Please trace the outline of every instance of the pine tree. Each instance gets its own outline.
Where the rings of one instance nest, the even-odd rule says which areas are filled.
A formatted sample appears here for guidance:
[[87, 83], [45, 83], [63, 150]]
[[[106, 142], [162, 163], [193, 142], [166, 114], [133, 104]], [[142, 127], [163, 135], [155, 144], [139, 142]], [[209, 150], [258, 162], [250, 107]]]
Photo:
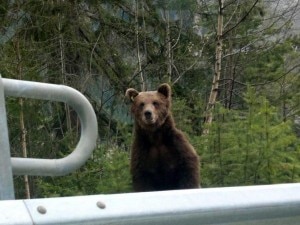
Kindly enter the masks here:
[[291, 123], [281, 121], [276, 108], [272, 107], [268, 101], [264, 96], [258, 96], [251, 87], [249, 88], [244, 98], [247, 107], [247, 111], [225, 109], [221, 106], [217, 107], [214, 113], [217, 115], [216, 120], [212, 125], [211, 132], [208, 137], [202, 137], [202, 149], [204, 149], [202, 160], [203, 166], [202, 174], [204, 186], [221, 186], [265, 184], [270, 184], [288, 182], [299, 182], [299, 153], [299, 141], [293, 131]]

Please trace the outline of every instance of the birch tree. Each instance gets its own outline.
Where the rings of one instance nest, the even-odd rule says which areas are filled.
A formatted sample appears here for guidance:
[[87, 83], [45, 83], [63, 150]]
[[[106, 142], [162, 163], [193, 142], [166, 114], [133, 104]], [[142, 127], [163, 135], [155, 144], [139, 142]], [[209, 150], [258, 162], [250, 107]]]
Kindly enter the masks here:
[[[284, 41], [291, 22], [294, 16], [299, 4], [295, 1], [291, 2], [285, 6], [284, 10], [279, 10], [280, 5], [284, 3], [280, 0], [262, 3], [257, 0], [247, 2], [233, 1], [228, 1], [218, 1], [218, 17], [216, 29], [216, 45], [214, 73], [210, 95], [207, 105], [207, 110], [205, 123], [210, 124], [213, 118], [212, 111], [217, 100], [219, 100], [225, 106], [229, 108], [238, 106], [242, 96], [241, 91], [245, 89], [247, 81], [255, 85], [256, 82], [268, 79], [266, 75], [261, 74], [255, 83], [254, 77], [258, 74], [252, 74], [246, 77], [245, 72], [253, 62], [259, 62], [258, 59], [263, 57]], [[220, 28], [220, 21], [223, 21]]]
[[[205, 123], [207, 124], [211, 124], [213, 118], [213, 114], [212, 111], [216, 102], [219, 87], [220, 77], [221, 79], [222, 59], [223, 39], [223, 20], [224, 0], [219, 0], [218, 5], [218, 18], [217, 23], [216, 44], [215, 59], [214, 74], [212, 84], [212, 85], [209, 98], [206, 111], [207, 114], [205, 119]], [[209, 131], [207, 130], [206, 129], [205, 133]]]

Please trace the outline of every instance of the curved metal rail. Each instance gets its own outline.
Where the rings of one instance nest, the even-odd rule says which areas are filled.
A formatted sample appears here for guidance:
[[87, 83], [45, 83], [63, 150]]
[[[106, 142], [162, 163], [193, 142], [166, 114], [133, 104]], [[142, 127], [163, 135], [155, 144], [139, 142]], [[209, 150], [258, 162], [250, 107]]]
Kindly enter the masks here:
[[89, 102], [81, 93], [74, 89], [63, 85], [59, 85], [35, 82], [27, 81], [23, 81], [3, 78], [4, 94], [7, 96], [21, 97], [54, 101], [63, 102], [71, 106], [77, 113], [79, 117], [81, 126], [81, 137], [76, 147], [72, 153], [65, 157], [60, 159], [46, 159], [24, 158], [11, 158], [12, 168], [13, 174], [21, 175], [56, 176], [64, 175], [75, 170], [85, 163], [91, 154], [96, 145], [96, 141], [98, 132], [97, 125], [97, 120], [93, 108]]

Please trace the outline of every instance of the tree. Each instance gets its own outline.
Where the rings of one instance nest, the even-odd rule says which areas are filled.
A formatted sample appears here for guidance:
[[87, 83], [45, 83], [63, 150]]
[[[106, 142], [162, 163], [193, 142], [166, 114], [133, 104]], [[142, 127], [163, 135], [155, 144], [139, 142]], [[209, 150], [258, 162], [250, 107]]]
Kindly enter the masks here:
[[[247, 81], [253, 83], [254, 79], [250, 80], [254, 74], [250, 76], [242, 76], [244, 70], [251, 67], [251, 62], [257, 62], [258, 58], [262, 57], [272, 51], [276, 46], [281, 45], [290, 26], [290, 22], [295, 14], [295, 10], [298, 6], [298, 3], [290, 5], [283, 10], [271, 10], [274, 4], [279, 4], [281, 1], [274, 1], [274, 3], [270, 3], [270, 6], [267, 10], [267, 5], [255, 0], [255, 1], [244, 3], [224, 1], [226, 2], [219, 1], [218, 25], [220, 25], [220, 18], [224, 18], [224, 22], [222, 35], [218, 34], [221, 29], [216, 29], [216, 41], [217, 39], [216, 49], [220, 49], [220, 38], [222, 39], [223, 47], [222, 54], [216, 50], [216, 55], [214, 75], [210, 97], [208, 101], [206, 121], [209, 124], [212, 118], [211, 109], [217, 100], [223, 102], [224, 106], [229, 108], [238, 106], [241, 99], [240, 90], [245, 90]], [[269, 38], [271, 33], [276, 39]], [[263, 75], [260, 79], [268, 78]], [[202, 4], [210, 4], [202, 2]], [[268, 73], [272, 72], [269, 69]], [[223, 3], [222, 7], [219, 6]]]
[[[224, 0], [220, 0], [219, 2], [218, 9], [218, 14], [216, 40], [216, 51], [215, 56], [216, 54], [214, 73], [210, 95], [207, 107], [207, 111], [208, 113], [205, 119], [205, 123], [210, 124], [211, 124], [212, 120], [212, 109], [213, 109], [216, 102], [218, 90], [219, 88], [219, 81], [221, 76], [222, 60], [223, 39], [223, 16], [224, 4]], [[205, 133], [208, 132], [206, 129]]]
[[218, 105], [215, 112], [216, 121], [212, 123], [211, 131], [208, 136], [204, 136], [201, 143], [204, 150], [202, 153], [202, 168], [203, 186], [227, 186], [265, 184], [269, 184], [287, 182], [299, 182], [299, 157], [296, 156], [299, 154], [299, 141], [291, 128], [290, 122], [281, 122], [275, 108], [271, 106], [264, 96], [258, 96], [253, 88], [249, 88], [244, 98], [248, 106], [246, 111], [234, 110], [230, 110]]

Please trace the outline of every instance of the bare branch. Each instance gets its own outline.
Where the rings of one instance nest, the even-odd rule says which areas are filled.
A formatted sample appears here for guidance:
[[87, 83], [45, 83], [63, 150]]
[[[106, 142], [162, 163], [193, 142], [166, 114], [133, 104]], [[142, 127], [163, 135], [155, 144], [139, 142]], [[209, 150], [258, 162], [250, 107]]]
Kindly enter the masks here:
[[224, 32], [223, 31], [223, 35], [222, 36], [224, 37], [231, 31], [241, 24], [249, 15], [250, 13], [254, 8], [258, 2], [260, 0], [256, 0], [252, 6], [251, 7], [241, 19], [233, 26]]

